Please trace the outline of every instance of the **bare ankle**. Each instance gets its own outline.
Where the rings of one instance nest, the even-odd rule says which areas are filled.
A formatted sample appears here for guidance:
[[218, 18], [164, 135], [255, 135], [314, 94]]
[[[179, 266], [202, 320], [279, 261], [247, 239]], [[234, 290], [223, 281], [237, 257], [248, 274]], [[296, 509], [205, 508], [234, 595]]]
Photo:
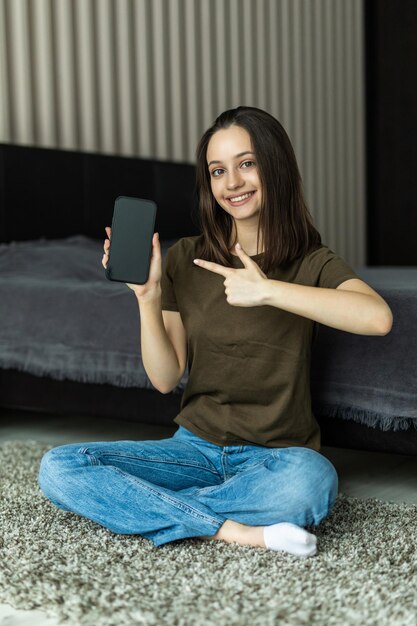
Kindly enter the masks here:
[[265, 548], [265, 544], [263, 538], [263, 527], [259, 526], [251, 526], [239, 523], [232, 520], [226, 520], [223, 524], [216, 533], [216, 534], [210, 537], [201, 537], [202, 539], [215, 540], [221, 540], [230, 543], [237, 543], [240, 545], [251, 545], [257, 547], [261, 547]]

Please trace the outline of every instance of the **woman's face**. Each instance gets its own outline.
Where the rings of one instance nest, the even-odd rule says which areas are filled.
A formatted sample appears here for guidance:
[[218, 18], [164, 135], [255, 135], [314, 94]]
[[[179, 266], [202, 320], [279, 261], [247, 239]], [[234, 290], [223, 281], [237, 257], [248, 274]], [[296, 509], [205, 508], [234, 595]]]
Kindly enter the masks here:
[[212, 192], [218, 204], [236, 220], [255, 218], [258, 221], [262, 198], [262, 191], [254, 153], [252, 148], [250, 135], [244, 128], [235, 125], [228, 128], [217, 131], [210, 139], [207, 150], [207, 160], [210, 177]]

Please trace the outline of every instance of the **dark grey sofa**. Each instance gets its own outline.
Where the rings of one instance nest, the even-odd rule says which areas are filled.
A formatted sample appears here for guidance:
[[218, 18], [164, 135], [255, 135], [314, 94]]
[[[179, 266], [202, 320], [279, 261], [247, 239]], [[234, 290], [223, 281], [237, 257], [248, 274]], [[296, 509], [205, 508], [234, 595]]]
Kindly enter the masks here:
[[[104, 225], [110, 224], [114, 200], [120, 194], [154, 199], [158, 206], [156, 229], [159, 233], [164, 257], [169, 246], [179, 238], [199, 233], [194, 186], [194, 167], [187, 164], [174, 164], [119, 157], [4, 145], [0, 147], [0, 317], [3, 321], [0, 337], [0, 407], [71, 415], [78, 414], [120, 418], [169, 425], [179, 410], [182, 392], [188, 376], [187, 371], [174, 392], [164, 395], [155, 390], [146, 375], [140, 358], [138, 309], [133, 295], [127, 287], [106, 281], [101, 265]], [[394, 313], [394, 329], [385, 337], [359, 336], [320, 326], [313, 350], [311, 377], [312, 407], [321, 427], [323, 445], [329, 445], [412, 454], [417, 454], [417, 339], [415, 327], [417, 308], [417, 268], [355, 268], [355, 271], [387, 300]]]

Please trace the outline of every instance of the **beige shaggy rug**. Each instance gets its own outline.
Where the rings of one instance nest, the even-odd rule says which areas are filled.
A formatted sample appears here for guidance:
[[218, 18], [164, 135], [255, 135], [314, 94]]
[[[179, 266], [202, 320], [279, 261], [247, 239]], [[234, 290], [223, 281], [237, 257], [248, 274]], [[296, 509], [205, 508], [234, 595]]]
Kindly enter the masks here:
[[72, 624], [99, 626], [131, 626], [135, 625], [170, 626], [354, 626], [417, 626], [417, 505], [387, 503], [376, 499], [360, 500], [340, 494], [331, 515], [312, 531], [318, 536], [318, 554], [305, 560], [287, 554], [216, 541], [208, 542], [198, 539], [181, 540], [157, 548], [149, 541], [138, 536], [116, 535], [91, 521], [57, 509], [42, 494], [37, 483], [39, 462], [45, 451], [54, 446], [36, 442], [9, 441], [0, 445], [0, 600], [20, 609], [39, 608]]

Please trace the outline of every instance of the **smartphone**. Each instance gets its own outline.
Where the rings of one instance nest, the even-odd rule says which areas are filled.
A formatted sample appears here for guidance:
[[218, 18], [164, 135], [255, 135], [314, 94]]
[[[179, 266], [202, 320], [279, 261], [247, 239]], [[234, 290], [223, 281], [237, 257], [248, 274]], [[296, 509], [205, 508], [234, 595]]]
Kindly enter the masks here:
[[148, 281], [152, 251], [152, 242], [154, 231], [157, 208], [155, 202], [150, 200], [123, 196], [118, 196], [115, 201], [111, 231], [111, 243], [106, 271], [106, 277], [110, 280], [143, 285]]

